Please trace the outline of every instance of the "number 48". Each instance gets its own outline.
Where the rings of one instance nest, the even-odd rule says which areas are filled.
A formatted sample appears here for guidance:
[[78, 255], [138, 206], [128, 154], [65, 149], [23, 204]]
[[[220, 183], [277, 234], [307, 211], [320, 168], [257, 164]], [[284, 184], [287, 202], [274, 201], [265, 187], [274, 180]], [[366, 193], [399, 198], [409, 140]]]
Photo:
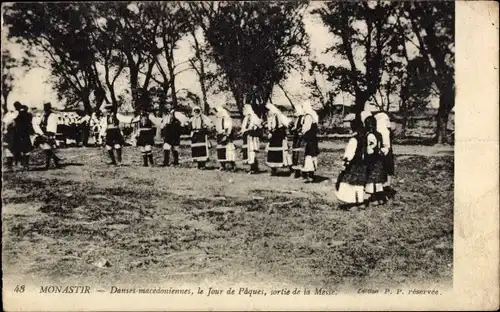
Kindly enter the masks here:
[[23, 293], [25, 290], [25, 285], [16, 285], [15, 290], [14, 288], [14, 292], [21, 293]]

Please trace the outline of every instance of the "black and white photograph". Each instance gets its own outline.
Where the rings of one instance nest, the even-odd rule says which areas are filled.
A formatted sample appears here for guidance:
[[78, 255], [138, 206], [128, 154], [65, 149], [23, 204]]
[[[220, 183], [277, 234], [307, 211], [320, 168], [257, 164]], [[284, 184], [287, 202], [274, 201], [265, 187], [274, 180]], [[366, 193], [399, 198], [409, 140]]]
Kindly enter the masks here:
[[[173, 300], [296, 300], [332, 300], [341, 295], [388, 296], [388, 300], [411, 296], [431, 301], [454, 287], [455, 152], [455, 1], [344, 1], [124, 2], [14, 2], [2, 4], [2, 266], [4, 283], [19, 305], [27, 293], [57, 306], [57, 298], [86, 300], [95, 294], [116, 301], [116, 305], [92, 306], [91, 310], [122, 309], [147, 309], [149, 300], [164, 301], [163, 309], [172, 309], [166, 304]], [[130, 295], [145, 306], [125, 306]], [[258, 309], [247, 302], [240, 309]], [[23, 310], [42, 309], [34, 303]]]

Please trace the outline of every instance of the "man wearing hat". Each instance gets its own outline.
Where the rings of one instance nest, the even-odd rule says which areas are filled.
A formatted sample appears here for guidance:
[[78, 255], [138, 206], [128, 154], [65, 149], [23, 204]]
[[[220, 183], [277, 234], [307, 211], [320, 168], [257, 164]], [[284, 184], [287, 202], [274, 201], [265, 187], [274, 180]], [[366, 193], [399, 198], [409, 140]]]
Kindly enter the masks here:
[[54, 150], [56, 147], [55, 137], [56, 135], [58, 123], [58, 118], [57, 114], [53, 113], [51, 103], [46, 103], [42, 106], [44, 107], [44, 112], [40, 121], [40, 123], [37, 122], [33, 124], [34, 131], [39, 135], [38, 140], [36, 140], [44, 152], [46, 157], [46, 169], [50, 168], [50, 161], [53, 160], [56, 168], [59, 168], [61, 159], [55, 154]]
[[[119, 127], [120, 122], [131, 123], [133, 117], [129, 118], [113, 111], [113, 105], [107, 105], [103, 107], [103, 112], [104, 116], [101, 120], [101, 136], [105, 138], [105, 143], [108, 154], [111, 160], [111, 165], [121, 164], [122, 160], [122, 148], [125, 143], [121, 130]], [[114, 149], [116, 152], [116, 157], [115, 159]]]

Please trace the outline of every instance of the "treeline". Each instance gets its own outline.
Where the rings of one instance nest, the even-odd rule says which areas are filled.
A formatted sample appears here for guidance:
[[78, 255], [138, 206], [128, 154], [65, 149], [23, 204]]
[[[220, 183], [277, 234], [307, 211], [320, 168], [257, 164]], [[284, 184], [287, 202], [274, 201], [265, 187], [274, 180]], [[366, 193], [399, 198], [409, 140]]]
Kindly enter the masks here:
[[[311, 77], [305, 84], [312, 90], [311, 97], [317, 98], [324, 106], [331, 105], [334, 97], [341, 91], [354, 97], [354, 111], [362, 111], [368, 101], [374, 101], [383, 109], [387, 109], [396, 96], [400, 109], [406, 118], [426, 103], [431, 94], [439, 98], [436, 135], [437, 142], [442, 142], [449, 114], [454, 105], [454, 1], [429, 2], [411, 1], [326, 2], [312, 6], [306, 1], [285, 2], [137, 2], [15, 3], [4, 7], [4, 23], [8, 30], [8, 37], [22, 43], [30, 55], [38, 51], [47, 57], [58, 96], [69, 106], [82, 103], [87, 112], [93, 111], [105, 102], [110, 103], [117, 109], [124, 103], [123, 95], [117, 93], [117, 80], [127, 80], [133, 107], [137, 109], [143, 101], [154, 101], [162, 105], [168, 100], [175, 106], [180, 103], [176, 80], [179, 73], [187, 69], [196, 72], [202, 93], [198, 95], [188, 90], [184, 95], [208, 110], [208, 93], [229, 92], [240, 111], [245, 103], [253, 103], [257, 112], [263, 112], [263, 104], [269, 101], [276, 88], [284, 90], [283, 83], [293, 71], [308, 71]], [[335, 38], [334, 43], [324, 53], [343, 61], [330, 65], [321, 63], [311, 58], [309, 40], [304, 23], [305, 17], [311, 17], [320, 19]], [[10, 58], [7, 51], [2, 51], [2, 95], [5, 103], [12, 84], [13, 76], [8, 74], [11, 67], [31, 64]], [[180, 64], [177, 47], [183, 38], [188, 38], [194, 52], [192, 57]], [[323, 90], [316, 78], [320, 74], [334, 87], [327, 91]]]

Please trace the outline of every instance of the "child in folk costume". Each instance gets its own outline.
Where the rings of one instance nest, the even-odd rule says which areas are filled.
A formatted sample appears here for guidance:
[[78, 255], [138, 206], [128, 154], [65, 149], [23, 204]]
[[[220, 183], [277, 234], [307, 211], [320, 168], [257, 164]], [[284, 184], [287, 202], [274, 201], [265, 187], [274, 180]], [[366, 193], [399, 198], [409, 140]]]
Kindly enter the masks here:
[[302, 138], [305, 143], [305, 156], [304, 165], [302, 169], [302, 172], [305, 177], [306, 183], [313, 182], [314, 178], [314, 173], [317, 168], [317, 157], [319, 154], [318, 137], [317, 139], [318, 127], [318, 123], [319, 119], [317, 113], [313, 109], [309, 101], [303, 104], [304, 117], [304, 121], [302, 125]]
[[254, 112], [250, 104], [246, 104], [243, 109], [244, 119], [243, 118], [240, 134], [242, 135], [243, 143], [242, 149], [244, 162], [250, 165], [250, 169], [249, 174], [253, 174], [258, 173], [259, 169], [258, 168], [257, 154], [260, 148], [260, 142], [258, 134], [262, 124], [261, 120]]
[[377, 130], [376, 119], [372, 116], [368, 116], [364, 122], [365, 126], [366, 150], [364, 158], [367, 169], [367, 179], [365, 188], [365, 192], [370, 195], [370, 200], [378, 201], [379, 203], [383, 203], [387, 201], [383, 187], [387, 180], [387, 175], [385, 171], [382, 148], [382, 135]]
[[343, 158], [344, 164], [344, 168], [338, 177], [335, 189], [337, 198], [344, 203], [340, 206], [347, 208], [353, 206], [357, 206], [367, 202], [365, 199], [365, 195], [364, 190], [367, 179], [367, 170], [364, 158], [366, 146], [364, 129], [360, 118], [353, 115], [346, 119], [351, 122], [351, 127], [354, 133], [354, 137], [351, 138], [347, 144]]
[[182, 128], [188, 124], [189, 120], [185, 115], [171, 107], [171, 104], [167, 104], [166, 107], [167, 113], [162, 120], [161, 125], [161, 133], [164, 140], [164, 146], [163, 144], [164, 153], [164, 157], [163, 166], [170, 166], [170, 152], [172, 152], [173, 160], [173, 165], [176, 166], [179, 164], [179, 153], [177, 149], [180, 145], [180, 139]]
[[201, 113], [201, 109], [198, 105], [193, 108], [193, 116], [190, 121], [191, 131], [191, 144], [192, 160], [197, 163], [198, 169], [204, 169], [206, 163], [209, 159], [209, 147], [210, 143], [208, 139], [208, 132], [212, 125], [211, 120], [205, 115]]
[[44, 113], [41, 117], [40, 120], [36, 119], [33, 123], [33, 127], [34, 131], [38, 136], [35, 140], [35, 145], [41, 147], [45, 154], [46, 158], [46, 163], [45, 167], [48, 169], [50, 166], [50, 162], [52, 159], [57, 169], [59, 168], [61, 159], [56, 155], [54, 151], [56, 147], [55, 137], [57, 132], [58, 120], [57, 114], [53, 113], [52, 110], [51, 103], [44, 103]]
[[[105, 141], [106, 149], [111, 160], [111, 165], [121, 164], [122, 160], [122, 148], [125, 143], [121, 130], [119, 127], [120, 122], [125, 123], [131, 123], [133, 118], [133, 117], [124, 116], [112, 110], [113, 106], [112, 105], [108, 105], [104, 107], [104, 115], [101, 121], [101, 136], [105, 137]], [[116, 157], [115, 159], [114, 149], [116, 152]]]
[[215, 126], [217, 138], [217, 160], [220, 162], [221, 166], [220, 170], [226, 170], [226, 164], [230, 166], [230, 170], [234, 170], [235, 168], [236, 155], [235, 150], [235, 146], [233, 142], [233, 125], [232, 120], [227, 110], [221, 105], [214, 107], [216, 114], [216, 121]]
[[277, 169], [291, 166], [291, 158], [288, 152], [287, 133], [287, 129], [289, 122], [288, 118], [275, 106], [272, 104], [267, 104], [266, 107], [268, 110], [267, 126], [269, 133], [269, 142], [267, 146], [267, 165], [272, 169], [271, 175], [276, 175]]
[[141, 152], [143, 161], [143, 166], [154, 165], [154, 160], [152, 152], [152, 148], [154, 145], [154, 139], [155, 135], [154, 130], [154, 125], [152, 120], [150, 117], [150, 113], [146, 107], [141, 110], [140, 116], [136, 117], [133, 122], [137, 122], [138, 126], [137, 133], [136, 145], [140, 147]]
[[294, 178], [298, 178], [302, 177], [301, 170], [303, 166], [304, 154], [304, 150], [301, 131], [302, 129], [302, 125], [304, 121], [304, 115], [301, 104], [297, 104], [295, 107], [295, 114], [296, 118], [292, 127], [291, 132], [293, 136], [292, 151], [292, 168], [294, 171]]

